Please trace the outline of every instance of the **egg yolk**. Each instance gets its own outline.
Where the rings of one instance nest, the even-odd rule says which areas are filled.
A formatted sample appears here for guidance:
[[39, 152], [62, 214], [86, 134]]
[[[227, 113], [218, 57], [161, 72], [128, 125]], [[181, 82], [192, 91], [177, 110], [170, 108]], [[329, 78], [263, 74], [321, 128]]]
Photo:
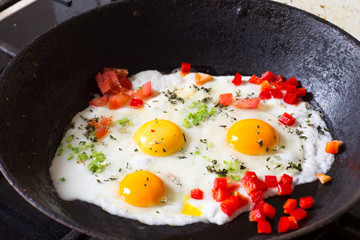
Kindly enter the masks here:
[[167, 191], [164, 183], [159, 177], [152, 173], [147, 171], [136, 171], [125, 176], [120, 183], [119, 187], [120, 197], [126, 202], [131, 205], [138, 207], [148, 207], [153, 206], [158, 204], [165, 199]]
[[273, 146], [277, 144], [277, 135], [275, 130], [272, 126], [265, 122], [261, 120], [255, 119], [246, 119], [237, 122], [231, 126], [227, 133], [227, 141], [230, 147], [241, 153], [249, 155], [256, 155], [263, 154], [272, 150]]
[[143, 152], [149, 155], [154, 156], [164, 156], [169, 155], [177, 151], [181, 148], [185, 141], [185, 136], [182, 131], [177, 125], [170, 121], [161, 119], [157, 119], [145, 123], [136, 131], [133, 137], [135, 142]]

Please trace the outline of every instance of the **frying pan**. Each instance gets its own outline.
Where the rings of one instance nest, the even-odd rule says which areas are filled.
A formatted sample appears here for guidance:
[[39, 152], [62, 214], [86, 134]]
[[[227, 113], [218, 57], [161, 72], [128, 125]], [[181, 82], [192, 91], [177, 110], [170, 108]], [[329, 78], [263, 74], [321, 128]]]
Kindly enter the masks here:
[[[263, 239], [267, 238], [288, 239], [307, 233], [326, 224], [341, 214], [360, 198], [360, 121], [360, 113], [358, 92], [360, 88], [360, 43], [336, 27], [300, 10], [267, 1], [233, 0], [226, 1], [222, 0], [196, 1], [181, 0], [161, 1], [153, 0], [141, 1], [134, 0], [110, 4], [73, 18], [51, 29], [45, 34], [37, 38], [14, 58], [1, 75], [0, 88], [0, 142], [1, 170], [12, 186], [28, 201], [46, 215], [69, 227], [97, 238], [148, 239], [236, 239], [240, 238]], [[330, 184], [321, 185], [317, 181], [296, 187], [291, 198], [310, 195], [315, 197], [315, 207], [308, 212], [308, 217], [301, 221], [299, 230], [279, 235], [275, 232], [280, 213], [272, 222], [273, 234], [269, 236], [257, 235], [255, 224], [248, 221], [247, 214], [243, 214], [230, 223], [222, 226], [200, 223], [178, 227], [166, 226], [148, 226], [135, 221], [114, 216], [103, 211], [99, 207], [79, 201], [62, 201], [55, 192], [50, 181], [48, 168], [62, 137], [63, 131], [73, 115], [87, 106], [91, 96], [97, 89], [94, 77], [104, 66], [127, 67], [131, 73], [149, 69], [157, 69], [163, 72], [169, 72], [180, 65], [182, 61], [190, 62], [196, 70], [218, 75], [233, 74], [238, 71], [245, 75], [260, 74], [268, 70], [289, 77], [296, 76], [311, 94], [305, 97], [322, 112], [334, 138], [346, 142], [328, 174], [334, 178]], [[277, 207], [279, 213], [286, 198], [274, 197], [268, 201]]]

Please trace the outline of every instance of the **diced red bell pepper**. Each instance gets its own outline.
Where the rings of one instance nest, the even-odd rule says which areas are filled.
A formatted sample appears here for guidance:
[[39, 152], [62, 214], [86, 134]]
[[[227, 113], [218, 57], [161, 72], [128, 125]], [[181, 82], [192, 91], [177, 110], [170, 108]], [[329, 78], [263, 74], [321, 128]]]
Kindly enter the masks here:
[[285, 81], [285, 79], [282, 75], [278, 75], [275, 77], [275, 81], [279, 83], [280, 83]]
[[260, 209], [258, 210], [263, 211], [263, 206], [265, 203], [265, 201], [261, 200], [263, 201], [260, 201], [256, 203], [255, 204], [252, 209], [252, 210], [256, 209]]
[[262, 80], [266, 80], [270, 82], [276, 81], [275, 80], [275, 74], [269, 71], [268, 71], [264, 73], [263, 73], [261, 77]]
[[247, 204], [248, 204], [248, 199], [239, 193], [238, 192], [234, 192], [236, 193], [229, 198], [221, 202], [220, 206], [222, 211], [229, 216], [231, 216], [239, 209]]
[[283, 99], [283, 101], [289, 104], [294, 105], [295, 105], [299, 102], [295, 93], [286, 93]]
[[220, 188], [216, 190], [214, 189], [212, 189], [212, 195], [214, 200], [218, 202], [221, 202], [227, 199], [232, 196], [232, 191], [227, 190], [229, 189], [224, 188]]
[[251, 178], [247, 181], [243, 181], [243, 185], [247, 193], [250, 194], [252, 192], [259, 190], [263, 192], [266, 191], [267, 187], [267, 185], [262, 181], [256, 178]]
[[151, 81], [148, 82], [142, 85], [141, 89], [139, 89], [134, 92], [134, 96], [139, 99], [145, 99], [151, 96], [152, 92], [151, 83]]
[[252, 202], [256, 203], [261, 201], [264, 200], [264, 196], [262, 191], [260, 190], [256, 190], [258, 191], [254, 191], [250, 193], [249, 194], [250, 197]]
[[105, 117], [102, 117], [100, 121], [100, 125], [106, 127], [110, 125], [111, 125], [112, 121], [112, 117], [107, 117], [109, 118]]
[[296, 86], [295, 87], [299, 85], [299, 82], [295, 79], [297, 78], [293, 77], [288, 79], [284, 82], [285, 84], [285, 86], [292, 85]]
[[293, 216], [290, 216], [288, 217], [289, 221], [289, 230], [294, 230], [299, 229], [299, 228], [298, 224], [296, 220]]
[[254, 209], [250, 211], [249, 216], [249, 220], [252, 221], [257, 221], [255, 222], [262, 221], [266, 221], [266, 218], [262, 211], [259, 209]]
[[260, 102], [260, 98], [258, 97], [256, 98], [248, 98], [250, 99], [241, 98], [237, 99], [234, 104], [235, 107], [241, 109], [256, 109]]
[[304, 97], [306, 93], [306, 91], [305, 87], [301, 87], [303, 88], [296, 88], [296, 89], [295, 93], [297, 97]]
[[241, 84], [242, 82], [242, 78], [241, 74], [237, 73], [236, 72], [234, 79], [233, 78], [232, 83], [236, 86], [242, 85]]
[[185, 76], [186, 75], [191, 72], [191, 65], [192, 64], [188, 63], [183, 62], [181, 65], [181, 75]]
[[279, 182], [285, 184], [292, 184], [293, 180], [293, 177], [290, 176], [286, 174], [283, 174], [281, 177]]
[[295, 199], [288, 199], [283, 206], [284, 209], [284, 213], [288, 214], [293, 210], [297, 208], [297, 200]]
[[299, 206], [303, 209], [307, 209], [313, 207], [314, 201], [312, 196], [308, 196], [306, 197], [301, 197], [299, 200]]
[[213, 189], [217, 190], [221, 188], [226, 188], [227, 186], [227, 182], [229, 180], [225, 177], [218, 177], [220, 178], [215, 178], [214, 182], [214, 186]]
[[219, 97], [219, 105], [226, 106], [230, 106], [233, 100], [233, 96], [232, 93], [224, 93], [226, 94], [221, 94]]
[[262, 83], [262, 79], [256, 76], [257, 75], [252, 75], [248, 81], [248, 82], [253, 84], [260, 85]]
[[104, 137], [108, 134], [108, 129], [104, 127], [97, 127], [99, 128], [95, 129], [95, 133], [94, 133], [97, 140], [97, 141]]
[[110, 96], [106, 95], [105, 96], [94, 99], [89, 102], [90, 105], [97, 107], [104, 106], [108, 103], [109, 97]]
[[283, 82], [279, 82], [275, 81], [277, 82], [272, 82], [271, 84], [274, 88], [282, 90], [285, 90], [285, 86]]
[[288, 184], [278, 183], [278, 194], [281, 195], [290, 195], [292, 193], [293, 189], [291, 184]]
[[265, 178], [265, 183], [267, 186], [268, 187], [277, 187], [277, 178], [276, 176], [266, 175]]
[[287, 85], [286, 88], [286, 94], [295, 93], [296, 93], [296, 86], [292, 85]]
[[287, 126], [290, 126], [294, 124], [296, 120], [292, 115], [285, 112], [285, 113], [277, 120], [281, 123]]
[[130, 100], [130, 107], [135, 108], [141, 108], [143, 105], [143, 101], [141, 99], [133, 98]]
[[115, 72], [116, 71], [107, 71], [102, 74], [102, 77], [104, 80], [105, 81], [109, 79], [111, 83], [112, 88], [114, 88], [120, 85], [119, 79], [118, 78]]
[[118, 109], [126, 104], [130, 98], [130, 96], [124, 93], [119, 93], [119, 94], [111, 96], [109, 99], [109, 109], [114, 110], [114, 109]]
[[276, 209], [271, 205], [267, 203], [264, 203], [262, 210], [264, 215], [269, 218], [272, 219], [273, 219], [276, 213]]
[[255, 172], [250, 171], [246, 171], [244, 176], [242, 180], [245, 181], [245, 180], [249, 180], [249, 179], [254, 177], [257, 178], [257, 176]]
[[290, 210], [290, 215], [294, 217], [297, 220], [295, 221], [299, 221], [303, 219], [307, 216], [307, 212], [304, 210], [300, 208], [297, 208], [295, 209], [291, 211]]
[[267, 221], [260, 221], [257, 223], [257, 227], [258, 233], [263, 233], [270, 234], [272, 229], [271, 228], [270, 223]]
[[281, 90], [277, 88], [273, 89], [270, 89], [270, 93], [272, 97], [277, 99], [281, 99], [283, 98], [283, 94]]
[[341, 145], [343, 142], [338, 140], [335, 140], [327, 142], [325, 149], [325, 151], [326, 153], [337, 154]]
[[281, 233], [286, 232], [288, 231], [290, 226], [290, 222], [288, 217], [281, 217], [278, 223], [278, 232]]
[[260, 92], [259, 97], [261, 99], [270, 99], [271, 97], [270, 91], [268, 90], [264, 90]]
[[261, 84], [261, 90], [263, 91], [264, 90], [268, 90], [272, 89], [272, 87], [269, 83], [269, 82], [265, 80], [265, 82], [264, 80]]
[[192, 189], [190, 192], [190, 197], [194, 199], [203, 199], [203, 191], [201, 189], [197, 188], [196, 189]]

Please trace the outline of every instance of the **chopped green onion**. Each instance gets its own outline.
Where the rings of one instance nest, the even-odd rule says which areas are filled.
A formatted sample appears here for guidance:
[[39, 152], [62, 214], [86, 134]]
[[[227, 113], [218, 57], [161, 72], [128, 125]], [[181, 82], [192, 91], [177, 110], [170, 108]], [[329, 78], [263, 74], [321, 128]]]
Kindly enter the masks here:
[[69, 157], [66, 159], [69, 160], [73, 159], [73, 154], [71, 153], [69, 153]]
[[60, 177], [60, 181], [63, 182], [66, 180], [63, 176], [61, 179]]
[[119, 120], [118, 121], [118, 122], [121, 126], [128, 127], [133, 125], [132, 121], [125, 117], [126, 118], [123, 118]]
[[83, 161], [89, 159], [88, 155], [85, 153], [80, 153], [79, 155], [78, 153], [78, 158]]
[[58, 148], [58, 152], [57, 155], [61, 155], [63, 151], [63, 149], [61, 147], [59, 150]]
[[197, 149], [194, 153], [197, 155], [201, 154], [200, 153], [199, 149], [198, 151]]
[[66, 141], [68, 142], [66, 143], [70, 143], [73, 139], [74, 135], [70, 135]]

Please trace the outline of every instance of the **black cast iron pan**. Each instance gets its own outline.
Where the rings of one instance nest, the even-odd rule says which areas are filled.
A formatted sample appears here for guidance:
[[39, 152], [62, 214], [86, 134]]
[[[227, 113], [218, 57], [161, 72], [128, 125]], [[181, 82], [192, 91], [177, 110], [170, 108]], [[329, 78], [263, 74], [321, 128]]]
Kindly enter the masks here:
[[[73, 114], [85, 108], [91, 98], [90, 93], [97, 91], [94, 76], [104, 66], [114, 66], [128, 68], [132, 74], [142, 70], [153, 69], [168, 72], [177, 67], [184, 61], [192, 63], [196, 69], [214, 74], [233, 74], [238, 71], [245, 75], [261, 73], [269, 69], [286, 77], [296, 76], [312, 95], [308, 99], [313, 105], [320, 107], [335, 139], [341, 139], [346, 143], [329, 173], [334, 180], [325, 186], [315, 182], [297, 187], [291, 197], [310, 195], [315, 197], [315, 207], [301, 223], [301, 229], [287, 234], [277, 235], [276, 224], [280, 215], [273, 221], [273, 238], [286, 239], [302, 235], [324, 225], [342, 213], [360, 198], [360, 121], [359, 94], [360, 84], [360, 43], [339, 29], [305, 12], [267, 1], [233, 0], [192, 1], [182, 0], [161, 1], [149, 0], [145, 1], [128, 1], [111, 4], [76, 17], [54, 28], [36, 39], [16, 56], [2, 74], [0, 84], [0, 151], [2, 172], [18, 192], [33, 205], [48, 216], [76, 230], [98, 238], [151, 239], [234, 239], [244, 238], [261, 239], [269, 237], [256, 234], [256, 225], [248, 221], [245, 213], [230, 223], [222, 226], [200, 223], [181, 227], [161, 226], [148, 226], [135, 221], [113, 216], [90, 204], [78, 201], [68, 202], [61, 200], [54, 191], [49, 176], [48, 167], [62, 136], [63, 130]], [[279, 213], [286, 198], [274, 197], [268, 201], [277, 206]]]

